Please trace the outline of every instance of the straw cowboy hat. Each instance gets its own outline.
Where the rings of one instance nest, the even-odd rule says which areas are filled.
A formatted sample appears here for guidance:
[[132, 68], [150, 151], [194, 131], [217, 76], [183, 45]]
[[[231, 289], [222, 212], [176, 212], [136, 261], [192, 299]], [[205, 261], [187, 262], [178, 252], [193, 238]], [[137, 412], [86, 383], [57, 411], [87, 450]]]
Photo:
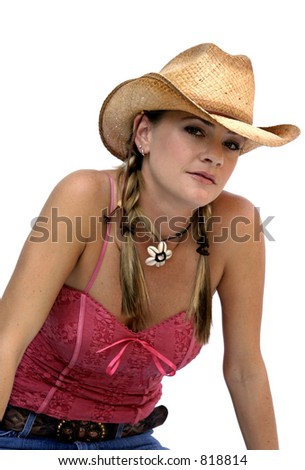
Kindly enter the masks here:
[[102, 106], [99, 119], [99, 129], [102, 140], [107, 149], [118, 158], [125, 160], [127, 153], [127, 142], [129, 141], [135, 116], [142, 111], [165, 110], [178, 110], [188, 112], [204, 119], [219, 123], [231, 131], [241, 135], [247, 139], [241, 153], [245, 153], [259, 146], [263, 145], [272, 147], [284, 145], [297, 137], [300, 132], [298, 127], [286, 124], [269, 127], [253, 127], [253, 118], [254, 92], [255, 88], [252, 65], [250, 59], [243, 55], [231, 55], [223, 51], [214, 44], [201, 44], [183, 52], [170, 61], [159, 73], [150, 73], [135, 79], [126, 81], [117, 86], [108, 96]]

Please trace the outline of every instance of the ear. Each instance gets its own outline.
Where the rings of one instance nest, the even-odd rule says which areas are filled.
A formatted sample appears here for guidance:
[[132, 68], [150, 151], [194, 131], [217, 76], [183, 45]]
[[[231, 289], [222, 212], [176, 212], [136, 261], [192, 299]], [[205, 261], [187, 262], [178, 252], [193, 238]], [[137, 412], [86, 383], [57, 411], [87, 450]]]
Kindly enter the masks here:
[[149, 119], [145, 114], [141, 113], [135, 117], [133, 127], [133, 132], [135, 132], [135, 142], [138, 148], [141, 146], [145, 154], [149, 153], [151, 133], [151, 129], [152, 125]]

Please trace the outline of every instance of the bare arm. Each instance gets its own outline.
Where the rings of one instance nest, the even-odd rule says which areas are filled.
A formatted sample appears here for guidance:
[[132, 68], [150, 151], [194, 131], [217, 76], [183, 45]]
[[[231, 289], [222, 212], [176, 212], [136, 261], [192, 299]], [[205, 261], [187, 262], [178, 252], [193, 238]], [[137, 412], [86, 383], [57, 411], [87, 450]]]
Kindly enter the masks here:
[[235, 241], [231, 239], [226, 243], [224, 272], [218, 290], [221, 301], [223, 316], [224, 352], [224, 375], [233, 403], [237, 417], [245, 442], [247, 449], [257, 450], [278, 449], [278, 443], [276, 426], [271, 394], [266, 370], [260, 348], [260, 336], [264, 283], [264, 270], [265, 260], [264, 239], [263, 235], [257, 232], [254, 217], [254, 207], [247, 201], [237, 197], [233, 213], [242, 215], [248, 220], [249, 224], [240, 224], [238, 236]]
[[[16, 370], [24, 352], [43, 324], [60, 289], [82, 255], [86, 247], [85, 243], [78, 238], [75, 222], [75, 216], [81, 217], [83, 238], [89, 235], [89, 218], [92, 212], [96, 210], [97, 200], [100, 208], [102, 202], [100, 178], [97, 177], [97, 172], [89, 172], [85, 171], [71, 174], [58, 184], [50, 196], [42, 211], [44, 234], [32, 231], [25, 243], [13, 274], [0, 302], [0, 418], [1, 420], [10, 395]], [[55, 207], [58, 214], [70, 220], [69, 227], [69, 239], [67, 243], [67, 224], [58, 222], [55, 228], [52, 213]]]

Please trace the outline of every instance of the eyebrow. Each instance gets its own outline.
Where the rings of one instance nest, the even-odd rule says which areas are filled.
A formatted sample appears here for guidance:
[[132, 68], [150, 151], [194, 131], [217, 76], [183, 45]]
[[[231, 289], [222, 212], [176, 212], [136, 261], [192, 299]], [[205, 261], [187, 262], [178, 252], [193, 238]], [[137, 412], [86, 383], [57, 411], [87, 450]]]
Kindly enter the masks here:
[[[200, 121], [204, 124], [212, 128], [215, 127], [215, 124], [212, 122], [194, 115], [195, 116], [190, 116], [183, 118], [183, 120], [192, 119], [196, 119]], [[245, 139], [245, 137], [244, 137], [239, 134], [226, 128], [227, 129], [227, 133], [230, 134], [240, 137]], [[225, 127], [224, 125], [223, 127]]]
[[190, 116], [186, 116], [181, 119], [184, 120], [195, 119], [200, 121], [208, 126], [213, 127], [215, 127], [215, 124], [209, 121], [194, 115], [188, 115]]

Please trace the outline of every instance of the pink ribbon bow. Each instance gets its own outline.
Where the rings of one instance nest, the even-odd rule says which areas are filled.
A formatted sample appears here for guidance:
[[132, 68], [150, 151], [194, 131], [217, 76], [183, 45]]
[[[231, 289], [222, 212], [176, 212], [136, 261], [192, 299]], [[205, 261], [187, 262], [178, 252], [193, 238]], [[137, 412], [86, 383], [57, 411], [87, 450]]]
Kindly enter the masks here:
[[[175, 375], [177, 369], [175, 365], [168, 359], [149, 344], [145, 341], [137, 338], [125, 338], [120, 340], [119, 340], [110, 345], [103, 348], [97, 351], [97, 353], [103, 352], [115, 346], [120, 344], [124, 344], [118, 353], [109, 363], [106, 369], [106, 373], [111, 376], [115, 373], [120, 364], [123, 355], [127, 347], [132, 343], [136, 342], [142, 345], [145, 349], [151, 353], [154, 362], [157, 368], [162, 375], [171, 376]], [[167, 374], [162, 365], [161, 362], [168, 365], [172, 371]]]

